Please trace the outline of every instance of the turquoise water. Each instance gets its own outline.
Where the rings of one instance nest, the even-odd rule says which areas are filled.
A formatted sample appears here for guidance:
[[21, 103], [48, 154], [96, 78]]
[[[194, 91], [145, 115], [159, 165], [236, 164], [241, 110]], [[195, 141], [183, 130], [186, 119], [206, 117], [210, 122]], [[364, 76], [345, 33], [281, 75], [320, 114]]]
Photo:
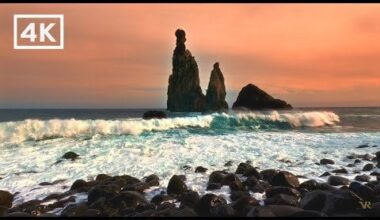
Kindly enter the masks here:
[[[161, 184], [158, 188], [164, 189], [171, 176], [175, 174], [185, 174], [187, 178], [186, 182], [189, 187], [201, 193], [205, 193], [208, 174], [214, 170], [229, 169], [234, 172], [239, 162], [249, 160], [260, 169], [273, 168], [288, 170], [297, 174], [322, 181], [318, 176], [325, 171], [347, 165], [351, 161], [344, 157], [352, 153], [373, 153], [379, 150], [375, 145], [380, 146], [379, 108], [342, 108], [338, 109], [299, 109], [292, 111], [244, 112], [230, 112], [226, 114], [170, 114], [168, 119], [141, 120], [140, 116], [144, 110], [133, 110], [133, 114], [125, 110], [70, 110], [46, 110], [30, 112], [22, 110], [11, 115], [11, 110], [1, 110], [0, 137], [1, 158], [0, 163], [0, 189], [18, 193], [15, 204], [32, 199], [43, 198], [51, 192], [63, 192], [77, 179], [91, 179], [101, 172], [112, 175], [127, 174], [140, 178], [155, 173], [161, 178]], [[64, 153], [72, 150], [80, 155], [80, 160], [56, 163]], [[315, 165], [322, 158], [334, 159], [337, 164], [326, 166]], [[209, 169], [207, 174], [194, 174], [195, 166], [203, 166]], [[53, 186], [37, 186], [42, 182], [50, 182], [61, 179], [65, 181]], [[353, 178], [355, 170], [362, 170], [362, 164], [357, 167], [348, 168], [347, 177]], [[227, 168], [223, 165], [230, 159], [234, 166]], [[369, 148], [355, 148], [363, 144], [369, 144]], [[182, 167], [186, 165], [194, 168], [186, 171]], [[147, 195], [156, 193], [153, 188]]]

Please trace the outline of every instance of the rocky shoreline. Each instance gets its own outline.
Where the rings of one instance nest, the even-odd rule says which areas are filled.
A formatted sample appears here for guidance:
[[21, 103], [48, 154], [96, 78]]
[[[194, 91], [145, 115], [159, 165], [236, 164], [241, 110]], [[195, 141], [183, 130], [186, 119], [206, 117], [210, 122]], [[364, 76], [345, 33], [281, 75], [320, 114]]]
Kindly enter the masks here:
[[[281, 217], [364, 216], [380, 216], [380, 163], [380, 150], [374, 154], [349, 154], [343, 159], [351, 161], [346, 166], [360, 168], [353, 180], [342, 176], [348, 172], [345, 168], [333, 169], [320, 175], [327, 178], [325, 182], [318, 182], [312, 178], [301, 182], [304, 177], [295, 175], [285, 170], [269, 169], [260, 170], [249, 161], [239, 163], [236, 170], [231, 172], [228, 168], [235, 162], [227, 161], [224, 170], [210, 171], [206, 168], [200, 166], [193, 168], [189, 166], [183, 168], [204, 175], [208, 175], [208, 180], [206, 193], [201, 195], [186, 185], [186, 175], [173, 175], [165, 188], [161, 188], [151, 199], [147, 197], [146, 192], [150, 189], [160, 186], [160, 178], [155, 174], [139, 179], [128, 175], [112, 176], [100, 173], [94, 180], [88, 181], [80, 179], [75, 181], [68, 190], [62, 193], [54, 193], [41, 200], [32, 200], [12, 206], [14, 195], [6, 191], [0, 190], [0, 217], [29, 217], [33, 216], [48, 217], [59, 216], [66, 217], [87, 216], [91, 217], [102, 216], [146, 217], [150, 216], [163, 217], [206, 216], [224, 217], [233, 216], [256, 217]], [[335, 163], [334, 160], [323, 158], [317, 162], [320, 166], [328, 166]], [[70, 161], [77, 159], [78, 155], [72, 152], [67, 152], [62, 159]], [[228, 191], [228, 199], [215, 192], [221, 189]], [[51, 183], [45, 182], [38, 185], [47, 186], [57, 184], [58, 180]], [[77, 195], [82, 195], [85, 199], [81, 201], [77, 199]], [[357, 148], [365, 148], [370, 146], [361, 145]], [[370, 171], [370, 175], [362, 174]]]

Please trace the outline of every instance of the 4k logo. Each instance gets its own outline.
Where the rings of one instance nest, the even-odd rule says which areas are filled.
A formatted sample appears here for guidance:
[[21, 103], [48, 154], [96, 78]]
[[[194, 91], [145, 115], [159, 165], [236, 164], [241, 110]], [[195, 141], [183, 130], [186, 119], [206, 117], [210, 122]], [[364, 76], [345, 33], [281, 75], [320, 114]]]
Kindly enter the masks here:
[[64, 49], [64, 16], [60, 14], [15, 14], [14, 17], [14, 49]]

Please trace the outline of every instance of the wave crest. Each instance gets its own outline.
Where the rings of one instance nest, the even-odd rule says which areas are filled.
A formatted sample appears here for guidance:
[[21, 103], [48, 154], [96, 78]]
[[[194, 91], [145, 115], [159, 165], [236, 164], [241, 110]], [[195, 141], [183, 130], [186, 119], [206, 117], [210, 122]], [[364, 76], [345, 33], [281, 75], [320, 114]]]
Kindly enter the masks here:
[[144, 120], [140, 119], [108, 120], [87, 120], [65, 119], [56, 119], [46, 120], [28, 119], [23, 121], [11, 122], [4, 122], [0, 123], [0, 142], [21, 142], [29, 140], [42, 140], [50, 138], [67, 137], [67, 138], [82, 137], [91, 137], [98, 134], [103, 135], [123, 135], [125, 134], [138, 135], [143, 132], [158, 131], [162, 131], [179, 128], [191, 128], [189, 127], [217, 129], [245, 127], [259, 129], [274, 128], [315, 127], [329, 125], [333, 125], [339, 121], [339, 116], [332, 112], [281, 112], [273, 111], [268, 113], [250, 112], [240, 112], [228, 114], [222, 113], [216, 113], [209, 115], [204, 115], [189, 117], [177, 117], [173, 118]]

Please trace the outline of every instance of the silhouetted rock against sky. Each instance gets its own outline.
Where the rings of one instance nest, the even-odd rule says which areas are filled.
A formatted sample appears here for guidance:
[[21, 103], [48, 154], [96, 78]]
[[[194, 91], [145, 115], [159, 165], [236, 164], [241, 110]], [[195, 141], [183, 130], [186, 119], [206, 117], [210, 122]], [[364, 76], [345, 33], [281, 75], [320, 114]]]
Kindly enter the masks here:
[[243, 108], [241, 109], [247, 108], [252, 110], [271, 109], [292, 109], [292, 106], [284, 101], [279, 99], [276, 99], [271, 96], [256, 86], [252, 84], [248, 84], [247, 86], [243, 87], [239, 94], [237, 99], [234, 103], [232, 109]]
[[200, 85], [199, 73], [198, 66], [194, 58], [189, 50], [187, 50], [185, 45], [186, 39], [186, 35], [184, 31], [180, 29], [175, 32], [176, 39], [176, 47], [173, 54], [172, 63], [173, 67], [172, 69], [172, 73], [169, 78], [169, 83], [167, 95], [168, 95], [167, 104], [167, 110], [175, 112], [199, 112], [205, 110], [205, 97], [202, 92]]
[[219, 63], [215, 63], [213, 69], [211, 73], [207, 91], [206, 96], [206, 110], [209, 111], [215, 111], [224, 110], [228, 109], [228, 105], [226, 101], [225, 100], [226, 95], [226, 91], [223, 74], [222, 73], [219, 67]]

